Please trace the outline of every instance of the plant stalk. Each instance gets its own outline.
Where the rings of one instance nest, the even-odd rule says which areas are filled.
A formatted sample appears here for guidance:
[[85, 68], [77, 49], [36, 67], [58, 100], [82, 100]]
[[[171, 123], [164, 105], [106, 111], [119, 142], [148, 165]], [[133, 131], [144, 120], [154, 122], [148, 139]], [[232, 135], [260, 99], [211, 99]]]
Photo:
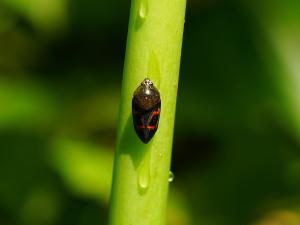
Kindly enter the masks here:
[[[127, 45], [123, 77], [116, 152], [114, 164], [114, 170], [111, 194], [109, 222], [110, 225], [161, 225], [165, 224], [168, 187], [168, 182], [173, 136], [177, 92], [184, 21], [186, 4], [186, 0], [132, 0], [129, 25]], [[161, 98], [161, 114], [158, 129], [154, 137], [148, 144], [144, 144], [138, 137], [134, 130], [131, 112], [131, 103], [134, 91], [146, 77], [151, 79], [160, 92]]]

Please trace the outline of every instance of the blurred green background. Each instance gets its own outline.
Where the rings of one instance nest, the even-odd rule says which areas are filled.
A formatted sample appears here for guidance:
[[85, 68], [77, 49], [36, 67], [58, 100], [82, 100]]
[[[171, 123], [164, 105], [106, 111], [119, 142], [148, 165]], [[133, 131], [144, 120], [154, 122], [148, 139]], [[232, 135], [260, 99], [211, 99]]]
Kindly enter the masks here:
[[[175, 178], [170, 187], [167, 225], [300, 225], [300, 2], [296, 0], [281, 1], [277, 0], [232, 1], [226, 0], [188, 0], [177, 107], [172, 166]], [[112, 165], [116, 134], [116, 125], [130, 5], [130, 1], [74, 0], [0, 0], [0, 225], [105, 225], [107, 221]]]

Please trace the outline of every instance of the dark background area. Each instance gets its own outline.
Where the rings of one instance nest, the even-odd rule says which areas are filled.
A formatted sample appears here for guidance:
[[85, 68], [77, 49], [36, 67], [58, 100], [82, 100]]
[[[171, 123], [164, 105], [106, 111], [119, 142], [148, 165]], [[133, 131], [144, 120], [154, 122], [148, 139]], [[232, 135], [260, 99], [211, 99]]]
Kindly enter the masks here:
[[[171, 184], [168, 211], [168, 225], [300, 225], [300, 76], [300, 4], [296, 1], [253, 1], [249, 2], [217, 0], [188, 0], [177, 106], [172, 167], [175, 179]], [[107, 218], [118, 109], [130, 5], [130, 1], [40, 0], [1, 0], [0, 5], [0, 225], [94, 225], [107, 224]]]

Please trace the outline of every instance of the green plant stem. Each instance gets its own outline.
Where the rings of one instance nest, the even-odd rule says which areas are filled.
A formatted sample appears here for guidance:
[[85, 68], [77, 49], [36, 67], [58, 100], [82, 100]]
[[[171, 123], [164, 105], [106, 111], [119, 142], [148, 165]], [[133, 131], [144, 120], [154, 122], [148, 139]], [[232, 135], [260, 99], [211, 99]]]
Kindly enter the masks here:
[[[109, 221], [109, 225], [161, 225], [165, 223], [165, 219], [168, 189], [168, 182], [172, 145], [174, 124], [180, 60], [186, 0], [132, 0], [126, 55], [122, 88], [116, 153], [115, 157]], [[134, 91], [146, 76], [150, 78], [161, 93], [161, 115], [158, 129], [153, 139], [147, 144], [142, 143], [134, 132], [131, 111], [131, 102]]]

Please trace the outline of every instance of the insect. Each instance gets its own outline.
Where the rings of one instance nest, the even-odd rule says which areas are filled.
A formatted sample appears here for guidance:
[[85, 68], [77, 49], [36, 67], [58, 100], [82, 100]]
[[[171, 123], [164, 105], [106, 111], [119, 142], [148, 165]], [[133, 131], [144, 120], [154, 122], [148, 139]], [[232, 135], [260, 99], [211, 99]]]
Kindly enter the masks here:
[[148, 143], [154, 135], [158, 127], [161, 109], [161, 103], [160, 94], [156, 87], [155, 87], [150, 79], [146, 78], [142, 81], [140, 86], [135, 90], [132, 100], [132, 108], [133, 122], [135, 130], [140, 139], [145, 143]]

